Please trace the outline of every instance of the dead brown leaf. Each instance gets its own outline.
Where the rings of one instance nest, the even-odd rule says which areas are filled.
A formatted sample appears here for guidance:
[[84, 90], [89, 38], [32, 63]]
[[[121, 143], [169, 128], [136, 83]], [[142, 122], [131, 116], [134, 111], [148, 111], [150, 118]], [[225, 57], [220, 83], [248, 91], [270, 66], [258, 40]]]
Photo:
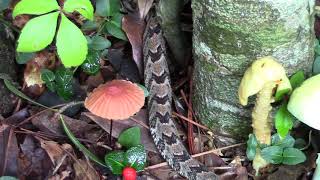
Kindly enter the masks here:
[[[114, 122], [113, 125], [112, 133], [113, 137], [117, 138], [122, 131], [126, 129], [131, 127], [136, 126], [140, 127], [141, 133], [141, 142], [145, 147], [146, 150], [154, 152], [157, 152], [155, 146], [148, 129], [147, 129], [138, 123], [134, 122], [133, 120], [127, 119], [128, 120], [123, 120]], [[111, 131], [110, 130], [110, 121], [94, 115], [91, 113], [86, 112], [81, 114], [89, 118], [96, 123], [107, 132]], [[138, 120], [145, 124], [147, 124], [147, 118], [146, 111], [143, 109], [136, 114], [133, 118]]]
[[136, 11], [136, 13], [131, 13], [127, 15], [124, 16], [122, 20], [122, 28], [126, 33], [129, 40], [132, 46], [132, 48], [133, 58], [137, 66], [140, 73], [140, 75], [142, 75], [143, 69], [142, 47], [143, 35], [145, 27], [145, 21], [142, 19], [140, 19], [139, 15]]
[[75, 172], [75, 180], [99, 180], [100, 178], [99, 174], [96, 171], [87, 161], [80, 159], [78, 159], [73, 165]]
[[50, 158], [52, 163], [56, 166], [60, 164], [62, 164], [62, 162], [68, 154], [64, 151], [73, 151], [72, 146], [68, 144], [60, 145], [56, 142], [52, 141], [47, 141], [40, 139], [39, 138], [41, 146], [47, 153]]
[[152, 6], [154, 0], [138, 0], [138, 4], [140, 16], [140, 19], [144, 19], [146, 15], [147, 15], [149, 11]]
[[0, 126], [0, 176], [5, 176], [3, 175], [12, 176], [16, 176], [18, 175], [17, 170], [18, 172], [18, 157], [19, 151], [16, 137], [13, 131], [12, 127], [11, 127], [7, 125], [3, 124], [1, 125]]
[[[59, 116], [56, 116], [53, 112], [49, 111], [45, 111], [47, 112], [42, 113], [35, 117], [31, 120], [33, 124], [34, 125], [42, 131], [59, 135], [65, 135], [65, 134], [61, 126]], [[62, 115], [66, 123], [72, 132], [78, 137], [80, 136], [87, 131], [97, 126], [91, 125], [84, 121], [82, 121], [75, 119]]]

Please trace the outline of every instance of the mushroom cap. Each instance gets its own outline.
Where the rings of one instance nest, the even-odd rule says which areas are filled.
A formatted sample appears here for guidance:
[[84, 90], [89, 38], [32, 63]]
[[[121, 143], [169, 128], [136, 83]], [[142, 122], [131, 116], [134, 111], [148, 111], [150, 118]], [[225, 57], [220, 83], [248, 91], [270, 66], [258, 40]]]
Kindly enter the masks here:
[[320, 74], [319, 74], [308, 79], [302, 83], [302, 85], [294, 90], [290, 97], [290, 99], [287, 107], [289, 112], [291, 113], [298, 119], [302, 122], [313, 128], [320, 130], [320, 111], [319, 107], [320, 103]]
[[287, 78], [285, 70], [280, 63], [277, 62], [273, 57], [269, 56], [268, 56], [257, 60], [253, 62], [251, 66], [247, 69], [242, 79], [239, 87], [238, 94], [239, 100], [242, 105], [247, 105], [248, 97], [258, 93], [264, 86], [266, 83], [270, 82], [274, 82], [278, 84], [278, 90], [283, 89], [290, 89], [291, 91], [291, 87], [289, 79]]
[[121, 120], [126, 119], [133, 115], [140, 110], [144, 103], [145, 98], [143, 90], [135, 84], [125, 80], [114, 80], [101, 85], [95, 89], [93, 91], [86, 99], [84, 104], [87, 109], [94, 114], [103, 118], [115, 120]]

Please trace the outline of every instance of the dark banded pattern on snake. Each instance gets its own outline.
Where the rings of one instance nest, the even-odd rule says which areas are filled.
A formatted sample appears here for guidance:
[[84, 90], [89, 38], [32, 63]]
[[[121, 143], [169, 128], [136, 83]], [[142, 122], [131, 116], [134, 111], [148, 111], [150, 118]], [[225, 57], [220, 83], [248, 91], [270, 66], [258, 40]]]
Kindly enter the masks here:
[[167, 63], [166, 47], [161, 28], [155, 17], [150, 17], [144, 35], [143, 58], [144, 56], [144, 73], [145, 85], [149, 92], [149, 97], [147, 102], [150, 131], [156, 146], [161, 154], [171, 167], [180, 174], [185, 177], [192, 180], [217, 180], [218, 176], [213, 172], [207, 170], [205, 166], [201, 165], [198, 161], [192, 158], [180, 140], [175, 126], [171, 118], [171, 114], [172, 92], [170, 82], [170, 75]]

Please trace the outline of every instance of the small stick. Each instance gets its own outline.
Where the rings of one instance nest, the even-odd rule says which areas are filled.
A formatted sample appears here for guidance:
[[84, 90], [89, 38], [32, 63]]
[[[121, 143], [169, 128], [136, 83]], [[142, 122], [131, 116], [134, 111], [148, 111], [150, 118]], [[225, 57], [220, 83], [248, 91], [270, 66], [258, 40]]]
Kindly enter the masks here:
[[[206, 154], [216, 153], [222, 150], [230, 149], [231, 148], [236, 147], [247, 144], [245, 143], [240, 143], [236, 144], [228, 146], [221, 148], [215, 149], [200, 153], [192, 155], [193, 159], [194, 158], [201, 156], [208, 155]], [[167, 162], [163, 162], [163, 163], [156, 164], [151, 166], [146, 167], [145, 170], [149, 170], [156, 169], [161, 167], [168, 166], [168, 163]]]
[[173, 115], [178, 117], [186, 121], [191, 123], [192, 124], [201, 128], [207, 131], [209, 131], [209, 127], [208, 129], [207, 127], [200, 124], [189, 119], [188, 118], [181, 115], [175, 112], [172, 112]]
[[144, 128], [149, 129], [150, 129], [149, 126], [144, 123], [133, 117], [128, 118], [130, 119], [144, 127]]

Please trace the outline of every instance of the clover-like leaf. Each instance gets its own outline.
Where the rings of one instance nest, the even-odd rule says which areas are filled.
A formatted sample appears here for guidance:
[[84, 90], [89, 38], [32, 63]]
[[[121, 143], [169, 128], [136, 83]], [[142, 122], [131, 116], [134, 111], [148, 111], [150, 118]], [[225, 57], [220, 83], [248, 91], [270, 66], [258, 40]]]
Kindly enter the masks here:
[[110, 47], [111, 46], [111, 42], [107, 39], [103, 37], [97, 35], [91, 38], [91, 40], [92, 40], [89, 46], [89, 48], [91, 48], [95, 50], [102, 50]]
[[127, 40], [127, 38], [125, 34], [121, 28], [119, 27], [117, 23], [111, 20], [112, 21], [108, 21], [105, 26], [105, 31], [112, 35], [113, 36], [120, 39], [128, 41]]
[[81, 66], [82, 70], [87, 73], [91, 75], [94, 75], [99, 71], [100, 67], [100, 56], [98, 52], [94, 50], [89, 49], [89, 51], [86, 59], [82, 65]]
[[271, 140], [272, 147], [273, 146], [278, 146], [283, 148], [292, 147], [293, 147], [295, 143], [295, 139], [291, 136], [288, 133], [284, 138], [282, 137], [277, 133], [277, 134], [272, 135]]
[[90, 1], [88, 0], [67, 0], [64, 4], [64, 5], [63, 9], [67, 12], [69, 12], [71, 13], [75, 11], [79, 12], [81, 15], [90, 20], [93, 20], [94, 16], [93, 10], [94, 11], [93, 7]]
[[140, 128], [138, 127], [133, 127], [128, 129], [127, 129], [122, 132], [119, 136], [118, 138], [118, 142], [123, 146], [127, 148], [131, 148], [131, 147], [139, 145], [141, 142], [141, 135]]
[[47, 69], [42, 69], [41, 72], [41, 78], [45, 83], [48, 89], [53, 92], [55, 91], [55, 85], [54, 81], [55, 79], [55, 75], [51, 70]]
[[59, 96], [66, 100], [68, 100], [72, 97], [73, 93], [73, 72], [69, 69], [63, 68], [65, 67], [61, 67], [56, 70], [55, 75], [56, 89]]
[[[12, 15], [14, 19], [17, 15], [24, 14], [38, 15], [47, 13], [59, 9], [59, 6], [56, 0], [20, 0], [22, 1], [18, 2], [16, 6], [15, 5]], [[48, 24], [50, 24], [49, 22]]]
[[304, 153], [298, 149], [294, 148], [285, 148], [283, 152], [283, 162], [281, 163], [289, 165], [294, 165], [304, 162], [306, 159], [306, 157]]
[[86, 58], [87, 53], [88, 51], [87, 40], [79, 28], [69, 20], [68, 20], [66, 16], [62, 14], [61, 17], [61, 21], [56, 40], [57, 51], [60, 58], [65, 67], [78, 66], [82, 64]]
[[20, 36], [18, 40], [18, 44], [17, 51], [20, 52], [32, 52], [39, 51], [43, 49], [49, 45], [52, 41], [54, 37], [56, 29], [58, 14], [59, 16], [59, 12], [56, 12], [37, 17], [30, 20], [24, 27], [21, 32]]
[[123, 152], [111, 152], [105, 156], [105, 162], [106, 164], [112, 172], [114, 174], [122, 174], [122, 171], [125, 166], [126, 166], [125, 157], [125, 153]]
[[283, 159], [282, 155], [283, 151], [283, 148], [279, 146], [269, 146], [271, 147], [267, 147], [261, 150], [261, 155], [263, 158], [264, 159], [268, 162], [272, 163], [273, 164], [279, 164], [281, 163]]

